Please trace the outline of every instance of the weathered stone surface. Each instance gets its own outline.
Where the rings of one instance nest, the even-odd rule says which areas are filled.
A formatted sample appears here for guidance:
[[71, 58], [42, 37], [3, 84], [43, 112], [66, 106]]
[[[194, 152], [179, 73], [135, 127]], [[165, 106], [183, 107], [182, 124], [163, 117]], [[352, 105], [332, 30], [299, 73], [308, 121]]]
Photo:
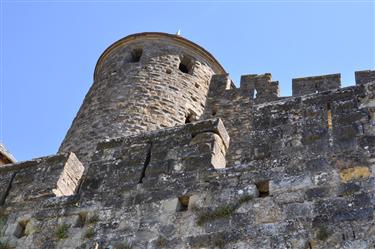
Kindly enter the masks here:
[[[72, 154], [62, 154], [0, 167], [1, 210], [0, 215], [1, 244], [21, 248], [74, 248], [78, 249], [129, 248], [311, 248], [372, 248], [375, 242], [374, 210], [375, 176], [375, 82], [371, 82], [374, 71], [356, 73], [357, 85], [340, 89], [340, 75], [320, 76], [294, 80], [292, 97], [278, 97], [278, 83], [273, 81], [270, 74], [242, 76], [240, 89], [236, 87], [214, 58], [196, 45], [177, 36], [157, 34], [160, 39], [140, 34], [124, 42], [120, 41], [103, 54], [96, 69], [94, 83], [61, 147], [61, 151], [77, 150], [82, 163]], [[181, 61], [186, 68], [179, 69]]]
[[45, 198], [57, 196], [67, 196], [75, 194], [81, 180], [84, 170], [84, 168], [73, 152], [68, 154], [64, 154], [36, 159], [32, 161], [21, 162], [17, 164], [4, 166], [0, 168], [0, 177], [5, 180], [0, 181], [7, 183], [2, 185], [3, 200], [5, 204], [18, 203], [20, 204], [26, 201], [32, 201], [41, 198]]
[[[58, 152], [75, 152], [84, 164], [88, 162], [95, 149], [95, 144], [101, 140], [136, 134], [142, 132], [156, 130], [183, 124], [199, 119], [203, 112], [211, 76], [216, 73], [225, 72], [211, 55], [195, 44], [181, 37], [159, 33], [145, 33], [141, 35], [133, 35], [125, 38], [112, 45], [99, 59], [94, 76], [94, 82]], [[181, 70], [182, 65], [188, 71]]]

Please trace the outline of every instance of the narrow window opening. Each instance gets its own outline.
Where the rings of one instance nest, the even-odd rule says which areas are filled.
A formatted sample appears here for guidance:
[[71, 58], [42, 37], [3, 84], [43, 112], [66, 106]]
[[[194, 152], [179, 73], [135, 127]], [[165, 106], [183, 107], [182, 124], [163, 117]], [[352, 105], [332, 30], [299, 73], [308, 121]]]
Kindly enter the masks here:
[[188, 210], [189, 203], [190, 199], [190, 196], [182, 196], [178, 198], [178, 201], [176, 209], [177, 212], [183, 212]]
[[13, 172], [6, 186], [6, 188], [3, 195], [2, 194], [2, 198], [0, 200], [0, 206], [3, 206], [5, 203], [5, 201], [8, 196], [14, 179], [16, 175], [16, 172]]
[[181, 58], [180, 59], [179, 70], [184, 73], [189, 74], [193, 73], [192, 72], [193, 65], [193, 61], [190, 57], [184, 56]]
[[180, 62], [179, 69], [180, 71], [187, 74], [188, 72], [189, 74], [189, 71], [186, 65], [185, 65], [181, 63]]
[[327, 106], [327, 115], [328, 129], [330, 129], [331, 131], [332, 127], [332, 113], [330, 103], [328, 103]]
[[345, 234], [342, 234], [342, 240], [345, 241], [346, 239], [346, 238]]
[[26, 232], [25, 234], [27, 223], [30, 221], [26, 220], [21, 220], [23, 221], [19, 221], [14, 232], [14, 236], [18, 238], [22, 238], [22, 237], [26, 236]]
[[269, 181], [262, 181], [257, 183], [256, 182], [256, 186], [259, 193], [259, 197], [261, 197], [261, 198], [269, 196]]
[[142, 49], [134, 49], [131, 53], [131, 57], [130, 62], [133, 63], [139, 62], [142, 55], [143, 51]]
[[257, 91], [258, 90], [254, 89], [254, 96], [253, 97], [254, 99], [257, 98]]
[[191, 114], [187, 115], [185, 120], [185, 124], [191, 123], [193, 120], [193, 116], [194, 115]]
[[354, 229], [352, 232], [353, 234], [353, 239], [356, 240], [356, 237]]

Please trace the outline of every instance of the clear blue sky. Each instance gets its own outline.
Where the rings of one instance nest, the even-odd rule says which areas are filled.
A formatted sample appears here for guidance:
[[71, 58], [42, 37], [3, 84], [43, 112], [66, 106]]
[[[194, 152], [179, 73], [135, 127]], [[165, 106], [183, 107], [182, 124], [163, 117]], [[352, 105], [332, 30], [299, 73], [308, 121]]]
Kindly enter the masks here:
[[374, 2], [370, 1], [255, 1], [197, 2], [191, 1], [162, 3], [163, 1], [152, 2], [76, 1], [28, 1], [2, 0], [1, 9], [1, 89], [1, 127], [0, 138], [19, 161], [56, 153], [59, 146], [92, 82], [92, 77], [95, 63], [103, 50], [115, 41], [127, 35], [138, 32], [155, 31], [174, 33], [180, 28], [182, 36], [199, 44], [212, 53], [230, 74], [235, 83], [239, 84], [240, 74], [271, 72], [274, 80], [279, 80], [281, 87], [281, 95], [286, 96], [291, 94], [291, 79], [297, 77], [336, 73], [341, 73], [344, 86], [352, 85], [354, 81], [354, 70], [375, 69], [374, 30]]

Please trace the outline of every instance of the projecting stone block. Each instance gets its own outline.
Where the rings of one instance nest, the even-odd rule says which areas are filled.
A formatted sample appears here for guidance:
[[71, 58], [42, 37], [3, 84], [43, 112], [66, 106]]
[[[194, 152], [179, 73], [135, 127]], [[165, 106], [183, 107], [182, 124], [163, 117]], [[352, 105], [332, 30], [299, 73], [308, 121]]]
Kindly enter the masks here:
[[210, 132], [204, 132], [206, 133], [201, 133], [197, 135], [192, 139], [191, 144], [206, 144], [207, 151], [206, 152], [201, 150], [202, 155], [205, 155], [204, 154], [210, 158], [210, 164], [215, 168], [225, 168], [226, 164], [225, 157], [226, 151], [226, 147], [223, 141], [220, 136], [214, 133]]
[[2, 190], [2, 198], [5, 203], [14, 203], [28, 201], [45, 197], [64, 196], [73, 195], [77, 189], [84, 171], [84, 167], [77, 158], [74, 153], [69, 153], [36, 159], [29, 161], [8, 165], [0, 168], [0, 179]]

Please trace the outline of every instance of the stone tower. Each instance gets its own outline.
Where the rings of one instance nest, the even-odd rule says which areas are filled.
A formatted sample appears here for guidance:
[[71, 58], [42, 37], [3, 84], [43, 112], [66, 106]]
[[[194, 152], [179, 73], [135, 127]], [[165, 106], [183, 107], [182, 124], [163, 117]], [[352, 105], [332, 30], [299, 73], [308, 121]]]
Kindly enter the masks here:
[[94, 83], [89, 91], [58, 152], [75, 152], [83, 162], [87, 161], [93, 152], [98, 141], [118, 137], [184, 124], [199, 118], [203, 112], [209, 87], [210, 80], [212, 75], [226, 73], [222, 67], [210, 53], [196, 44], [180, 36], [163, 33], [152, 32], [135, 34], [126, 37], [114, 43], [102, 54], [97, 63], [94, 75]]

